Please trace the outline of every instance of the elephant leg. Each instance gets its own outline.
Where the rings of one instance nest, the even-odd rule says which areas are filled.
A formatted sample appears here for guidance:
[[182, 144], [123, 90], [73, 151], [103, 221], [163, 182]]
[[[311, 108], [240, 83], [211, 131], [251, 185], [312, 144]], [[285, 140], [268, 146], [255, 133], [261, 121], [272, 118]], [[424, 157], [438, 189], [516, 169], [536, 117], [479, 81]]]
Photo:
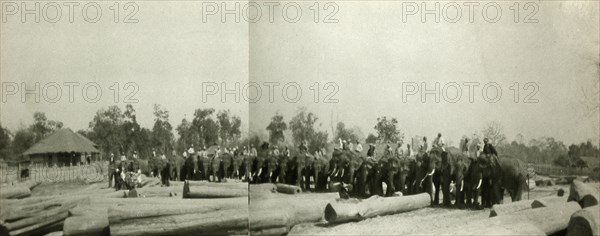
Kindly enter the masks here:
[[441, 182], [442, 184], [441, 189], [442, 187], [443, 200], [443, 204], [445, 207], [449, 207], [451, 205], [450, 188], [450, 181], [451, 183], [449, 176], [443, 176]]
[[319, 170], [315, 169], [314, 172], [314, 181], [315, 189], [313, 190], [317, 191], [320, 190], [320, 185], [319, 174]]
[[427, 184], [429, 188], [434, 188], [430, 191], [433, 193], [434, 193], [434, 205], [439, 205], [439, 199], [441, 183], [441, 176], [439, 175], [434, 174], [430, 179], [431, 179]]
[[396, 192], [396, 188], [395, 184], [394, 179], [395, 174], [393, 173], [388, 173], [387, 176], [387, 181], [386, 183], [387, 187], [386, 191], [385, 196], [394, 196], [392, 195]]
[[457, 178], [456, 191], [456, 197], [455, 206], [457, 206], [457, 208], [462, 209], [465, 207], [465, 198], [466, 192], [464, 186], [464, 181], [462, 177], [458, 177], [460, 178]]

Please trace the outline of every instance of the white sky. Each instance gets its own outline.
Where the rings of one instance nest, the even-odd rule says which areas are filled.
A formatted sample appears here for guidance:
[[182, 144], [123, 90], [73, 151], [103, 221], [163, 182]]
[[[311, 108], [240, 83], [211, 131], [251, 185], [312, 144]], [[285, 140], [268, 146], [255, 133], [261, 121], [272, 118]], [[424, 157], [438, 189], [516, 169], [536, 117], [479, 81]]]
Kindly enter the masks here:
[[[230, 15], [226, 23], [220, 22], [219, 15], [209, 17], [207, 22], [202, 22], [202, 1], [172, 1], [165, 3], [139, 1], [138, 24], [113, 23], [109, 2], [99, 2], [104, 11], [100, 22], [89, 24], [76, 16], [74, 24], [63, 18], [59, 23], [21, 23], [18, 16], [7, 16], [8, 22], [1, 24], [0, 75], [1, 82], [32, 83], [99, 82], [104, 92], [101, 101], [94, 103], [85, 102], [79, 93], [71, 104], [65, 96], [60, 102], [21, 103], [18, 95], [8, 97], [7, 103], [1, 102], [1, 124], [15, 130], [21, 123], [29, 125], [34, 111], [44, 111], [50, 119], [63, 121], [68, 128], [79, 129], [86, 128], [96, 110], [113, 104], [110, 86], [115, 83], [135, 82], [139, 87], [135, 107], [142, 125], [150, 128], [153, 122], [152, 104], [160, 103], [170, 111], [172, 124], [176, 127], [185, 114], [190, 119], [195, 108], [229, 109], [243, 118], [245, 129], [262, 132], [275, 112], [280, 111], [288, 121], [300, 106], [306, 106], [320, 117], [324, 130], [329, 130], [331, 112], [350, 127], [359, 126], [365, 135], [372, 132], [377, 116], [397, 117], [401, 128], [408, 136], [421, 135], [432, 136], [441, 131], [451, 141], [481, 129], [485, 123], [495, 120], [502, 124], [509, 139], [521, 132], [527, 140], [543, 136], [552, 136], [569, 143], [593, 139], [597, 142], [600, 135], [600, 114], [590, 114], [583, 104], [582, 89], [597, 90], [599, 51], [599, 3], [595, 1], [534, 1], [540, 7], [535, 17], [540, 22], [527, 24], [521, 21], [529, 11], [520, 10], [520, 23], [513, 22], [513, 13], [509, 8], [514, 2], [501, 1], [502, 17], [497, 23], [488, 23], [481, 18], [481, 9], [477, 10], [474, 24], [467, 21], [467, 8], [463, 7], [463, 17], [457, 23], [421, 21], [419, 15], [408, 16], [406, 24], [402, 20], [402, 1], [338, 1], [337, 23], [325, 24], [322, 19], [330, 10], [320, 10], [320, 23], [313, 23], [312, 1], [299, 3], [304, 13], [298, 23], [286, 23], [281, 16], [281, 4], [275, 11], [275, 23], [268, 23], [267, 8], [262, 4], [263, 17], [259, 23], [235, 23]], [[503, 89], [501, 100], [496, 104], [483, 101], [480, 85], [475, 91], [475, 103], [468, 102], [464, 86], [462, 100], [454, 104], [445, 102], [435, 103], [431, 95], [424, 104], [415, 95], [402, 102], [402, 82], [432, 83], [497, 82]], [[202, 82], [224, 82], [232, 88], [237, 81], [243, 86], [249, 82], [299, 83], [304, 93], [298, 103], [284, 102], [281, 93], [281, 86], [275, 89], [275, 103], [270, 103], [266, 97], [267, 87], [262, 87], [263, 96], [258, 103], [235, 102], [232, 95], [223, 104], [217, 96], [210, 96], [206, 102], [202, 102]], [[534, 104], [514, 103], [510, 86], [515, 82], [534, 82], [540, 87]], [[327, 82], [333, 82], [340, 87], [335, 97], [339, 103], [327, 104], [322, 101], [327, 92], [322, 87]], [[309, 86], [318, 81], [321, 86], [321, 101], [314, 104]], [[528, 92], [521, 90], [521, 101]], [[121, 101], [127, 91], [121, 90]]]

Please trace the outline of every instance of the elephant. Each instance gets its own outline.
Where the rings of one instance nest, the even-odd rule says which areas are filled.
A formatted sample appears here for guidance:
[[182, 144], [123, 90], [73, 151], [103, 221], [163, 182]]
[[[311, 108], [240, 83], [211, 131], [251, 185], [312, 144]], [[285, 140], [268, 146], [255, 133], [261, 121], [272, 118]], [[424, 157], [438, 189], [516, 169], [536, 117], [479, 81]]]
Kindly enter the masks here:
[[293, 181], [288, 177], [292, 176], [287, 173], [290, 172], [290, 167], [294, 164], [290, 163], [290, 159], [288, 156], [284, 155], [280, 155], [277, 160], [277, 166], [275, 171], [274, 172], [274, 176], [276, 176], [276, 181], [272, 181], [277, 183], [286, 184], [293, 184]]
[[382, 183], [384, 182], [384, 178], [383, 178], [385, 170], [386, 164], [390, 158], [384, 157], [376, 161], [372, 160], [372, 161], [363, 162], [367, 164], [365, 165], [370, 165], [370, 169], [369, 169], [367, 178], [368, 180], [368, 188], [370, 196], [377, 195], [384, 196]]
[[200, 179], [209, 181], [207, 180], [209, 180], [210, 171], [209, 173], [211, 162], [211, 157], [207, 156], [209, 155], [206, 155], [198, 157], [198, 169], [201, 170], [200, 177]]
[[177, 180], [181, 181], [182, 180], [181, 171], [182, 170], [185, 163], [185, 158], [184, 158], [181, 156], [175, 155], [172, 159], [171, 172], [170, 176], [172, 180], [177, 181]]
[[481, 189], [483, 178], [483, 169], [481, 165], [477, 159], [471, 159], [469, 163], [465, 177], [464, 186], [461, 192], [462, 196], [464, 196], [466, 206], [470, 208], [480, 209], [479, 197]]
[[261, 183], [265, 182], [265, 179], [267, 179], [268, 172], [265, 170], [267, 169], [265, 165], [267, 162], [267, 156], [264, 156], [259, 153], [259, 155], [255, 158], [254, 159], [252, 166], [252, 177], [253, 183]]
[[388, 157], [387, 161], [383, 162], [382, 175], [382, 181], [386, 183], [387, 188], [384, 196], [393, 196], [395, 192], [404, 190], [404, 183], [406, 175], [406, 171], [404, 171], [402, 167], [402, 163], [403, 163], [401, 159], [397, 157]]
[[198, 163], [198, 156], [196, 155], [189, 155], [185, 160], [183, 165], [181, 169], [181, 180], [196, 180], [199, 173], [198, 168], [199, 164]]
[[[435, 195], [432, 203], [435, 205], [439, 204], [439, 189], [441, 188], [443, 195], [443, 205], [447, 207], [451, 206], [450, 188], [451, 182], [455, 182], [457, 190], [464, 189], [464, 177], [467, 172], [470, 160], [465, 156], [462, 153], [458, 148], [452, 147], [446, 147], [445, 152], [440, 148], [433, 148], [428, 155], [428, 170], [433, 171], [433, 167], [437, 173], [432, 173], [433, 181], [435, 189]], [[460, 208], [464, 207], [465, 203], [464, 202], [463, 194], [457, 194], [457, 198], [455, 202], [456, 206]]]
[[237, 155], [233, 155], [232, 160], [231, 167], [230, 172], [231, 170], [231, 174], [229, 177], [233, 179], [240, 179], [243, 174], [244, 170], [243, 168], [242, 170], [243, 161], [244, 157], [242, 155], [238, 154]]
[[253, 178], [254, 174], [253, 169], [254, 171], [254, 166], [256, 159], [256, 157], [255, 156], [246, 155], [243, 159], [243, 163], [242, 165], [244, 166], [245, 170], [244, 180], [249, 183], [254, 181]]
[[315, 185], [315, 191], [319, 192], [323, 192], [327, 190], [328, 181], [328, 177], [329, 161], [326, 157], [322, 157], [320, 158], [316, 158], [313, 164], [314, 175]]
[[481, 163], [483, 181], [482, 186], [482, 204], [486, 207], [491, 207], [492, 205], [502, 203], [505, 189], [509, 194], [512, 201], [521, 201], [523, 190], [527, 190], [528, 186], [526, 182], [528, 174], [526, 164], [522, 161], [513, 157], [505, 156], [499, 158], [494, 155], [483, 155], [478, 158], [478, 162]]
[[310, 178], [313, 172], [313, 168], [314, 156], [308, 153], [304, 152], [303, 153], [299, 153], [294, 156], [293, 161], [294, 165], [292, 169], [294, 175], [291, 179], [295, 179], [295, 185], [302, 188], [304, 190], [310, 190]]

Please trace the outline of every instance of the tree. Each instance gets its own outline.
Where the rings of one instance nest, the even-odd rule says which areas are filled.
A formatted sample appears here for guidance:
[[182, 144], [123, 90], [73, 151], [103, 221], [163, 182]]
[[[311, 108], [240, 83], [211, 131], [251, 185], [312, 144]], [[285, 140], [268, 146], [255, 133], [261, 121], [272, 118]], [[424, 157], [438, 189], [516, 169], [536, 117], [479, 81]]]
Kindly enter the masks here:
[[14, 157], [22, 155], [25, 151], [35, 144], [35, 136], [30, 130], [23, 127], [20, 127], [15, 134], [15, 135], [11, 144], [11, 147]]
[[365, 141], [366, 143], [370, 143], [373, 144], [377, 142], [377, 137], [373, 134], [369, 134]]
[[336, 126], [336, 137], [333, 139], [338, 140], [340, 139], [345, 140], [351, 140], [353, 141], [360, 140], [359, 133], [358, 135], [357, 129], [348, 129], [346, 128], [344, 123], [342, 122], [338, 122]]
[[399, 141], [403, 141], [405, 135], [397, 127], [398, 122], [396, 118], [392, 118], [388, 120], [387, 116], [377, 118], [377, 123], [374, 127], [378, 134], [377, 139], [378, 141], [383, 143], [392, 142], [394, 143]]
[[184, 118], [176, 129], [177, 132], [179, 137], [176, 143], [176, 147], [177, 153], [181, 153], [193, 144], [195, 143], [199, 143], [199, 135], [198, 135], [192, 131], [192, 124], [185, 118]]
[[241, 119], [236, 116], [232, 116], [229, 110], [221, 111], [217, 114], [217, 118], [219, 130], [219, 136], [221, 143], [226, 144], [231, 143], [238, 140], [241, 134]]
[[0, 122], [0, 159], [5, 159], [10, 156], [10, 145], [12, 141], [10, 131], [2, 126]]
[[137, 121], [136, 112], [131, 104], [127, 104], [125, 110], [123, 114], [124, 120], [122, 127], [124, 137], [123, 148], [126, 153], [130, 154], [135, 151], [141, 154], [141, 152], [147, 152], [147, 150], [143, 147], [144, 145], [142, 130], [140, 126]]
[[35, 142], [38, 142], [44, 138], [48, 135], [54, 132], [54, 131], [63, 127], [63, 123], [59, 121], [48, 120], [44, 112], [35, 112], [33, 116], [34, 118], [34, 122], [29, 128], [32, 133], [33, 133]]
[[277, 113], [272, 117], [270, 124], [265, 128], [268, 130], [269, 134], [269, 142], [275, 145], [276, 145], [280, 142], [286, 141], [285, 140], [285, 138], [284, 131], [287, 130], [287, 125], [284, 120], [283, 116]]
[[490, 143], [494, 145], [499, 145], [503, 143], [506, 139], [506, 137], [503, 130], [503, 126], [498, 122], [494, 121], [493, 122], [487, 123], [483, 129], [482, 128], [482, 133], [484, 138], [488, 138]]
[[292, 135], [295, 145], [299, 145], [303, 141], [308, 141], [315, 133], [314, 126], [318, 119], [316, 115], [311, 112], [307, 112], [307, 110], [305, 107], [301, 107], [297, 112], [297, 113], [292, 119], [289, 123], [290, 128], [292, 132]]
[[89, 124], [89, 138], [98, 145], [104, 154], [108, 155], [113, 152], [117, 156], [125, 151], [122, 145], [125, 139], [122, 127], [124, 120], [124, 116], [121, 110], [118, 106], [109, 106], [108, 109], [99, 109], [93, 119]]
[[166, 155], [171, 155], [173, 148], [173, 144], [172, 144], [174, 137], [172, 132], [173, 128], [169, 121], [169, 112], [158, 104], [154, 104], [154, 111], [155, 121], [152, 130], [152, 141], [153, 145], [157, 150], [157, 154], [162, 153]]
[[312, 112], [308, 112], [304, 106], [298, 110], [296, 115], [292, 119], [289, 123], [290, 130], [292, 131], [292, 135], [295, 145], [298, 146], [301, 142], [305, 141], [308, 145], [308, 151], [312, 153], [316, 150], [322, 148], [327, 142], [328, 134], [323, 131], [316, 131], [315, 126], [319, 118]]
[[207, 109], [196, 109], [194, 113], [194, 117], [192, 121], [192, 130], [198, 134], [200, 138], [201, 145], [208, 146], [212, 145], [217, 143], [219, 139], [219, 126], [217, 122], [211, 117], [215, 111], [212, 107]]

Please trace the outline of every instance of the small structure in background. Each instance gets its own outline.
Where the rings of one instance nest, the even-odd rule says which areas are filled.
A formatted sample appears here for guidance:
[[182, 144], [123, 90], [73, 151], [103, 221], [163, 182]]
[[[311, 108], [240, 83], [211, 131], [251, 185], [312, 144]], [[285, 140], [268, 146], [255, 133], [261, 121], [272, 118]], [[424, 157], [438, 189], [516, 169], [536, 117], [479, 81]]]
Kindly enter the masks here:
[[97, 145], [85, 137], [67, 128], [56, 130], [56, 131], [40, 141], [23, 153], [23, 161], [25, 162], [45, 164], [48, 166], [62, 166], [77, 165], [83, 163], [87, 163], [99, 160], [100, 156], [100, 152], [97, 148]]

